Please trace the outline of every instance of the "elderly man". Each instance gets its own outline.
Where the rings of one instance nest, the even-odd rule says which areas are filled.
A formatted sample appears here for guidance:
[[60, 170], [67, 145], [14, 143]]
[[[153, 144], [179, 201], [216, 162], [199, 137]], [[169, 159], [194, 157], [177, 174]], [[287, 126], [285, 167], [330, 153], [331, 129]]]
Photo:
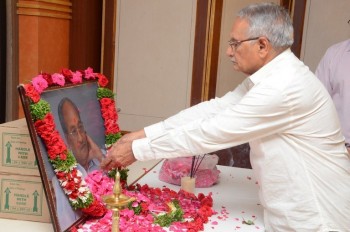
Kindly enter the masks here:
[[[83, 177], [86, 177], [88, 173], [94, 170], [100, 169], [100, 163], [104, 155], [102, 151], [86, 132], [85, 128], [81, 120], [79, 111], [76, 105], [68, 98], [63, 98], [58, 105], [58, 113], [60, 122], [67, 141], [68, 148], [71, 150], [77, 161], [77, 169], [81, 172]], [[64, 231], [83, 215], [80, 210], [73, 210], [69, 203], [69, 202], [55, 175], [52, 180], [52, 183], [56, 200], [57, 215], [59, 220], [60, 228]]]
[[259, 184], [260, 201], [264, 208], [265, 231], [349, 231], [350, 225], [350, 161], [346, 150], [337, 115], [333, 102], [323, 85], [308, 68], [290, 50], [293, 40], [293, 27], [288, 13], [280, 6], [270, 3], [248, 5], [239, 12], [232, 26], [227, 54], [232, 62], [234, 69], [249, 75], [236, 89], [221, 98], [216, 98], [189, 108], [159, 123], [147, 127], [142, 130], [127, 135], [114, 145], [108, 156], [101, 164], [103, 168], [107, 169], [118, 166], [126, 166], [137, 160], [145, 160], [203, 154], [249, 142], [251, 149], [251, 164]]
[[86, 132], [82, 121], [81, 120], [79, 111], [76, 105], [68, 98], [63, 98], [60, 102], [58, 108], [58, 113], [61, 125], [66, 138], [68, 146], [71, 150], [77, 160], [78, 164], [82, 166], [87, 172], [94, 170], [99, 169], [99, 164], [103, 158], [103, 154], [101, 150]]

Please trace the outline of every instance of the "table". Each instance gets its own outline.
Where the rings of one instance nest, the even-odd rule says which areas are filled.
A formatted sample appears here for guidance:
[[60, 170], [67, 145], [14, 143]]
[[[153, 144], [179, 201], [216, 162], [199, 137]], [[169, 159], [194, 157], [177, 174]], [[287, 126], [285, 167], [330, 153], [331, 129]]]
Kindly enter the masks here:
[[[216, 184], [208, 188], [196, 188], [194, 193], [197, 195], [200, 192], [206, 195], [210, 192], [212, 192], [213, 202], [214, 203], [213, 208], [218, 214], [212, 216], [207, 224], [205, 224], [205, 231], [212, 231], [229, 232], [236, 231], [245, 232], [264, 231], [263, 214], [263, 209], [258, 200], [258, 186], [251, 169], [238, 168], [218, 165], [217, 166], [220, 171], [219, 183]], [[160, 163], [150, 172], [139, 180], [138, 183], [143, 184], [147, 184], [152, 187], [161, 187], [165, 186], [173, 190], [178, 191], [181, 187], [175, 185], [166, 183], [159, 180], [158, 176], [162, 163]], [[243, 220], [247, 221], [250, 220], [254, 222], [254, 225], [242, 224]]]
[[[195, 188], [195, 195], [201, 192], [207, 195], [211, 191], [214, 204], [213, 209], [218, 213], [211, 217], [205, 227], [205, 231], [218, 231], [222, 232], [235, 231], [245, 232], [264, 231], [263, 216], [263, 210], [259, 203], [258, 196], [258, 187], [254, 178], [251, 169], [236, 168], [218, 165], [220, 173], [219, 183], [208, 188]], [[147, 184], [152, 187], [160, 187], [165, 186], [176, 191], [180, 190], [180, 186], [169, 184], [159, 180], [158, 176], [162, 163], [156, 164], [160, 161], [156, 161], [148, 163], [137, 162], [134, 166], [130, 167], [130, 181], [136, 181], [141, 184]], [[1, 231], [21, 232], [24, 231], [53, 232], [53, 226], [49, 223], [44, 223], [4, 219], [0, 219], [0, 225]], [[247, 221], [249, 220], [254, 221], [254, 225], [250, 225], [242, 224], [243, 220]]]

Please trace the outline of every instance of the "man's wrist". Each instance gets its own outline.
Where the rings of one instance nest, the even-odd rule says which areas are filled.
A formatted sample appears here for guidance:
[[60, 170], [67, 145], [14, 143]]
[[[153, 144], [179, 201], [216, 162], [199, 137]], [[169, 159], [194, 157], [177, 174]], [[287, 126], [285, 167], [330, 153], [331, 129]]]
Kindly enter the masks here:
[[143, 161], [147, 161], [152, 159], [156, 159], [149, 145], [149, 140], [148, 138], [144, 138], [142, 139], [134, 140], [132, 143], [132, 151], [136, 160]]

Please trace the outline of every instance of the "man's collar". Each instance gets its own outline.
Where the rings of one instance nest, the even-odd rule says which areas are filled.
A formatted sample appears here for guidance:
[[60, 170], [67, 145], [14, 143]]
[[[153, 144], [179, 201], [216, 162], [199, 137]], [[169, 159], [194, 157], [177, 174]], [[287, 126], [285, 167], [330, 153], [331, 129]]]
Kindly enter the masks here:
[[262, 76], [263, 77], [268, 75], [267, 74], [271, 72], [274, 68], [276, 63], [277, 63], [281, 60], [286, 58], [284, 57], [290, 56], [292, 53], [289, 47], [288, 49], [287, 49], [278, 55], [273, 59], [262, 67], [257, 71], [250, 76], [249, 78], [254, 85], [255, 85], [263, 80]]

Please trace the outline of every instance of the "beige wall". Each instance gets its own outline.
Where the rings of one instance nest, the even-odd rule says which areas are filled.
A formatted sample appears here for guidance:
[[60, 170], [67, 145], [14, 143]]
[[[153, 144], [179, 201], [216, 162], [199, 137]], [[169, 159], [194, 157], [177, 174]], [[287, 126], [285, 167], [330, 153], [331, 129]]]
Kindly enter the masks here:
[[301, 55], [301, 58], [309, 67], [314, 72], [320, 60], [329, 46], [340, 41], [350, 38], [350, 25], [347, 23], [350, 18], [350, 0], [335, 0], [331, 1], [327, 0], [308, 0], [307, 4], [303, 38], [303, 43]]
[[191, 89], [193, 47], [196, 10], [196, 0], [132, 0], [118, 0], [117, 10], [116, 41], [115, 84], [114, 88], [117, 93], [117, 107], [121, 109], [119, 113], [119, 123], [122, 130], [136, 130], [165, 118], [189, 106], [189, 101]]

